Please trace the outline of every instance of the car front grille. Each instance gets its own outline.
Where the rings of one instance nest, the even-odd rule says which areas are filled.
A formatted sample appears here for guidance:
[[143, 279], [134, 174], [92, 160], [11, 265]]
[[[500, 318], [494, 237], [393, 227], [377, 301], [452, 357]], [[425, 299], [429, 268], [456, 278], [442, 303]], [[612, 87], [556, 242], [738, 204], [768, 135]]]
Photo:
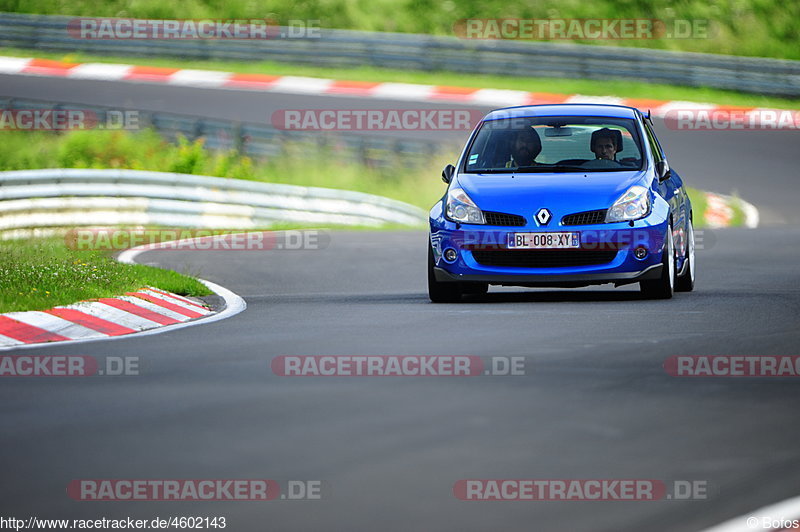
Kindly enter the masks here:
[[587, 225], [604, 223], [607, 211], [607, 209], [598, 210], [581, 212], [568, 215], [562, 218], [562, 225], [568, 226], [581, 225]]
[[526, 226], [526, 221], [524, 217], [519, 215], [495, 212], [490, 212], [484, 211], [485, 220], [488, 225], [505, 226]]
[[472, 250], [473, 259], [480, 264], [487, 266], [531, 268], [547, 268], [584, 266], [605, 264], [610, 262], [616, 257], [617, 251], [608, 249], [598, 250], [569, 249], [565, 250]]

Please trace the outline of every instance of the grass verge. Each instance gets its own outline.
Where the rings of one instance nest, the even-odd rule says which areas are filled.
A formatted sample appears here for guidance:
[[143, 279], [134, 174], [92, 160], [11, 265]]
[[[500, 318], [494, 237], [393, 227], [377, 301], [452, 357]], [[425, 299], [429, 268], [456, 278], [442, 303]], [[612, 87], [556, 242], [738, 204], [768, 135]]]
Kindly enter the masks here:
[[72, 54], [52, 53], [36, 50], [0, 48], [0, 55], [18, 57], [37, 57], [71, 62], [118, 63], [176, 68], [215, 70], [228, 72], [302, 76], [357, 81], [380, 82], [396, 82], [465, 87], [503, 89], [564, 94], [580, 94], [590, 96], [610, 96], [662, 100], [675, 100], [748, 107], [766, 107], [784, 109], [800, 109], [800, 99], [773, 97], [707, 88], [698, 88], [625, 81], [612, 81], [461, 74], [453, 72], [428, 72], [397, 70], [372, 67], [344, 68], [329, 68], [264, 61], [259, 62], [198, 61], [164, 58], [110, 57], [76, 53]]
[[62, 238], [47, 238], [43, 239], [17, 240], [0, 242], [0, 312], [42, 310], [83, 300], [105, 297], [112, 297], [149, 286], [186, 296], [202, 296], [210, 294], [210, 290], [197, 280], [173, 271], [141, 265], [120, 264], [107, 254], [97, 251], [80, 251], [69, 249]]

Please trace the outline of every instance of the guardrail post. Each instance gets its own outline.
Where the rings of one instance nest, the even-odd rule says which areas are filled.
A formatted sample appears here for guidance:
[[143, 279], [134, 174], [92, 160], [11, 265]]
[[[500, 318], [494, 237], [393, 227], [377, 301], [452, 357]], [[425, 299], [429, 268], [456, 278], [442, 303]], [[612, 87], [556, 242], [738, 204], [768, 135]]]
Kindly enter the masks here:
[[239, 121], [233, 124], [231, 135], [232, 137], [233, 147], [238, 155], [242, 155], [244, 152], [244, 144], [245, 140], [244, 138], [242, 125]]
[[202, 119], [198, 119], [194, 122], [193, 127], [192, 137], [191, 141], [194, 142], [202, 136], [204, 128], [204, 122]]

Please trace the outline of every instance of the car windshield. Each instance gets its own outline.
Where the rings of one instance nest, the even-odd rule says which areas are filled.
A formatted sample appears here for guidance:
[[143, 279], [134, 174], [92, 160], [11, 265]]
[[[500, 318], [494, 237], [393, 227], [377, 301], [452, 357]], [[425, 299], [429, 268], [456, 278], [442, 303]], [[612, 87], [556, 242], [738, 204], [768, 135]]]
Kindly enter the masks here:
[[497, 119], [484, 122], [472, 143], [464, 163], [463, 171], [467, 173], [492, 173], [599, 172], [638, 170], [642, 168], [642, 152], [636, 122], [632, 119], [604, 117], [567, 117], [534, 117]]

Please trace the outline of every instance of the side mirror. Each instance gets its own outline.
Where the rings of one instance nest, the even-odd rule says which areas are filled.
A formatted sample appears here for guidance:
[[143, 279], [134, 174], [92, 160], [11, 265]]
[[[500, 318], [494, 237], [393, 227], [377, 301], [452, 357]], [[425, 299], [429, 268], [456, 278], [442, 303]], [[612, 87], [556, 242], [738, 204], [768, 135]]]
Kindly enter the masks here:
[[667, 161], [663, 160], [656, 163], [656, 172], [659, 178], [659, 182], [663, 182], [671, 177], [671, 171]]
[[447, 164], [444, 168], [442, 172], [442, 179], [444, 182], [449, 184], [451, 182], [453, 175], [455, 171], [455, 167], [451, 164]]

